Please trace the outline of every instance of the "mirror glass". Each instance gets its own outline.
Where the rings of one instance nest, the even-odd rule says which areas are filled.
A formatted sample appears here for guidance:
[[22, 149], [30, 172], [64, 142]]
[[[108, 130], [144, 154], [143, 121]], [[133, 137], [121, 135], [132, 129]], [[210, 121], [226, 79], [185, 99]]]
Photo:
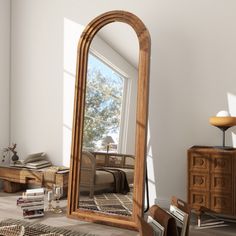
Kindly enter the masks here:
[[135, 32], [129, 25], [118, 22], [106, 25], [94, 37], [90, 46], [87, 68], [87, 77], [85, 89], [85, 97], [83, 127], [83, 142], [81, 158], [80, 175], [80, 190], [78, 204], [79, 209], [117, 215], [132, 216], [133, 189], [135, 164], [135, 135], [138, 73], [139, 43]]

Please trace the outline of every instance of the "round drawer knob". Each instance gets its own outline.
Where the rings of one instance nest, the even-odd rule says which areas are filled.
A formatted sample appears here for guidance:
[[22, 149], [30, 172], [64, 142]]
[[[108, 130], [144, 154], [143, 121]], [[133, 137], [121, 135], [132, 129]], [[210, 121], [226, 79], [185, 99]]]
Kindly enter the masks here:
[[200, 166], [202, 166], [204, 164], [204, 160], [202, 158], [198, 158], [196, 161], [196, 164]]
[[195, 183], [199, 185], [202, 185], [204, 183], [204, 179], [200, 176], [197, 176], [195, 179]]
[[196, 198], [196, 202], [200, 204], [203, 203], [203, 197], [201, 196], [199, 196]]

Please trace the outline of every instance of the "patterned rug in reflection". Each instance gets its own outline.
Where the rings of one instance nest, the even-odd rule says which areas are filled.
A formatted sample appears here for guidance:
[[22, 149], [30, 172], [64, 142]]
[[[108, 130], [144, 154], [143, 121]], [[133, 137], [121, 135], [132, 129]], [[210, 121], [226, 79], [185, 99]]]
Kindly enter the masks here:
[[89, 198], [89, 196], [86, 196], [80, 195], [79, 206], [79, 208], [86, 210], [90, 210], [104, 213], [120, 215], [131, 216], [132, 214], [132, 209], [133, 193], [131, 190], [130, 192], [125, 195], [126, 194], [110, 193], [103, 193], [94, 195], [94, 198]]

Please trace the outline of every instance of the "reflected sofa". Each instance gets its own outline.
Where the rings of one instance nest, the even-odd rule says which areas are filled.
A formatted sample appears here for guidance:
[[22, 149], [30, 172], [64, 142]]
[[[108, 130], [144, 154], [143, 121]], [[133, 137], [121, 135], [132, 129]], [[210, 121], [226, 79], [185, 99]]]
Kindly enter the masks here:
[[80, 179], [80, 192], [89, 192], [89, 198], [93, 198], [95, 191], [104, 191], [102, 190], [111, 191], [114, 187], [114, 175], [106, 171], [102, 170], [107, 168], [118, 169], [124, 172], [129, 185], [132, 185], [134, 180], [134, 156], [132, 155], [112, 153], [93, 152], [83, 151], [82, 154], [81, 164]]

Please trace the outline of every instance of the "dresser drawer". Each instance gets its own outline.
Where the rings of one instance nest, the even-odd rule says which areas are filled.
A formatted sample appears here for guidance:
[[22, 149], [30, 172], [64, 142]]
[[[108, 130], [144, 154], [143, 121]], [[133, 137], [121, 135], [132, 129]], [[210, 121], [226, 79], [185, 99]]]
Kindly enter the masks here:
[[209, 176], [207, 173], [192, 172], [189, 176], [190, 176], [189, 183], [189, 188], [195, 190], [193, 189], [205, 191], [209, 190], [210, 183]]
[[212, 173], [211, 178], [211, 191], [225, 193], [231, 193], [232, 191], [232, 176], [228, 174], [227, 176], [227, 174], [221, 175], [223, 174]]
[[194, 152], [190, 154], [189, 165], [190, 170], [197, 171], [201, 171], [208, 172], [209, 170], [210, 165], [209, 164], [209, 154], [205, 154], [196, 152], [196, 153]]
[[191, 191], [189, 194], [189, 202], [193, 208], [197, 209], [198, 208], [201, 206], [209, 207], [209, 196], [208, 192], [201, 192], [195, 191]]
[[226, 214], [233, 214], [234, 212], [234, 210], [232, 204], [232, 196], [230, 195], [215, 194], [211, 194], [211, 209], [216, 212]]
[[232, 157], [229, 155], [220, 155], [214, 154], [213, 156], [212, 154], [211, 165], [211, 171], [215, 173], [224, 173], [231, 174], [232, 172]]

